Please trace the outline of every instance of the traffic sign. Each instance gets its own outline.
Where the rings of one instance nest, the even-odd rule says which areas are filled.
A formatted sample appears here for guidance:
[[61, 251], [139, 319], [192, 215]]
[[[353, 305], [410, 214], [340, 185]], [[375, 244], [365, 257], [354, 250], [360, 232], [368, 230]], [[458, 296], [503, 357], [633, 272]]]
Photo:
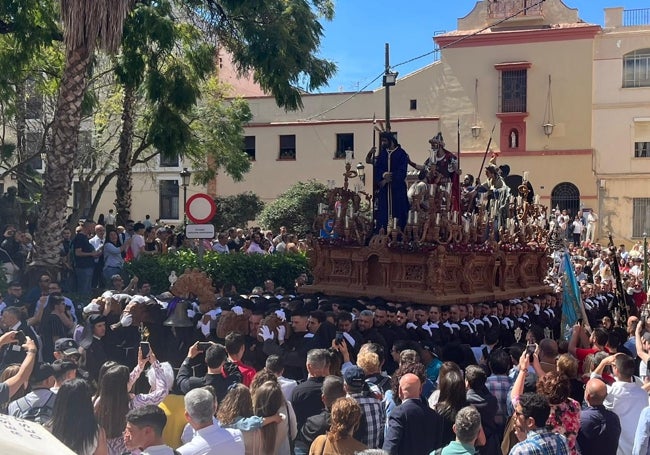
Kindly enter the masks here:
[[216, 206], [212, 197], [207, 194], [199, 193], [190, 197], [185, 204], [185, 212], [188, 218], [193, 222], [199, 224], [206, 223], [212, 220], [216, 212]]
[[215, 232], [214, 225], [210, 224], [188, 224], [186, 227], [186, 237], [192, 239], [211, 239], [215, 237]]

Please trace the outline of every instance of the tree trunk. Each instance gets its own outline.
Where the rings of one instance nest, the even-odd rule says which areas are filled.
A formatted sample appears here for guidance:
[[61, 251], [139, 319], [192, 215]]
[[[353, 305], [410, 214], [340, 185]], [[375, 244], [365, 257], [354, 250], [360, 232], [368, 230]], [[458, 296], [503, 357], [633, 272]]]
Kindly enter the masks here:
[[122, 120], [122, 126], [119, 143], [120, 147], [119, 151], [116, 188], [116, 202], [115, 200], [117, 224], [125, 226], [127, 220], [132, 218], [130, 212], [132, 201], [132, 154], [134, 125], [135, 103], [136, 97], [134, 88], [126, 86], [124, 94]]
[[66, 61], [52, 127], [52, 147], [48, 154], [47, 167], [44, 176], [43, 192], [36, 236], [36, 246], [33, 265], [55, 271], [60, 267], [59, 249], [62, 240], [61, 233], [66, 223], [67, 204], [73, 179], [75, 156], [82, 111], [81, 110], [82, 102], [86, 88], [86, 77], [90, 56], [90, 50], [86, 45], [66, 50]]

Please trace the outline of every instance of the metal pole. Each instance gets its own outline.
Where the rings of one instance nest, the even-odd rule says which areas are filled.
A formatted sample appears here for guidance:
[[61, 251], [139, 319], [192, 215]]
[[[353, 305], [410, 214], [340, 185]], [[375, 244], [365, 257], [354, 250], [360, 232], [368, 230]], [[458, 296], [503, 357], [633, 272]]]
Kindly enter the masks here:
[[[386, 84], [385, 87], [385, 113], [386, 131], [389, 132], [391, 131], [390, 120], [390, 85]], [[385, 43], [385, 78], [389, 76], [390, 71], [389, 54], [389, 43]]]
[[643, 236], [643, 292], [648, 292], [648, 236], [644, 231]]
[[184, 229], [186, 229], [187, 223], [186, 202], [187, 204], [187, 185], [183, 184], [183, 199], [184, 203], [183, 203], [184, 223]]

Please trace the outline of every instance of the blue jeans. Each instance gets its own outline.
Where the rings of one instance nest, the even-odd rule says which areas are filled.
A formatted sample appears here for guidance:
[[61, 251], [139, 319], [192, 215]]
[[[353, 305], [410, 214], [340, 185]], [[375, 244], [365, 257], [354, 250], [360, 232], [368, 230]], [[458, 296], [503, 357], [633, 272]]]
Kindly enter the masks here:
[[82, 295], [87, 296], [91, 295], [91, 286], [94, 267], [87, 268], [75, 268], [75, 274], [77, 281], [77, 292]]
[[120, 267], [105, 266], [103, 270], [104, 283], [106, 288], [107, 289], [111, 289], [113, 288], [112, 283], [112, 276], [116, 274], [121, 275], [122, 275], [122, 268]]

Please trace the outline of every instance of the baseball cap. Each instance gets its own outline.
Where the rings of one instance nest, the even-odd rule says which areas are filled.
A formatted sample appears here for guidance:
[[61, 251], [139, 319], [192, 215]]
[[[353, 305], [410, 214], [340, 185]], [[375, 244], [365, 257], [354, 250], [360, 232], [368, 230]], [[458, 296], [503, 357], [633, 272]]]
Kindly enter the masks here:
[[79, 347], [77, 343], [73, 339], [69, 338], [61, 338], [56, 340], [55, 345], [55, 351], [60, 352], [66, 355], [79, 354]]
[[49, 363], [40, 363], [35, 365], [33, 370], [29, 379], [30, 384], [36, 384], [42, 382], [50, 377], [54, 376], [54, 371], [52, 367]]
[[365, 384], [365, 374], [362, 368], [357, 366], [353, 366], [345, 370], [344, 376], [344, 380], [347, 385], [353, 388], [357, 389], [361, 389]]

